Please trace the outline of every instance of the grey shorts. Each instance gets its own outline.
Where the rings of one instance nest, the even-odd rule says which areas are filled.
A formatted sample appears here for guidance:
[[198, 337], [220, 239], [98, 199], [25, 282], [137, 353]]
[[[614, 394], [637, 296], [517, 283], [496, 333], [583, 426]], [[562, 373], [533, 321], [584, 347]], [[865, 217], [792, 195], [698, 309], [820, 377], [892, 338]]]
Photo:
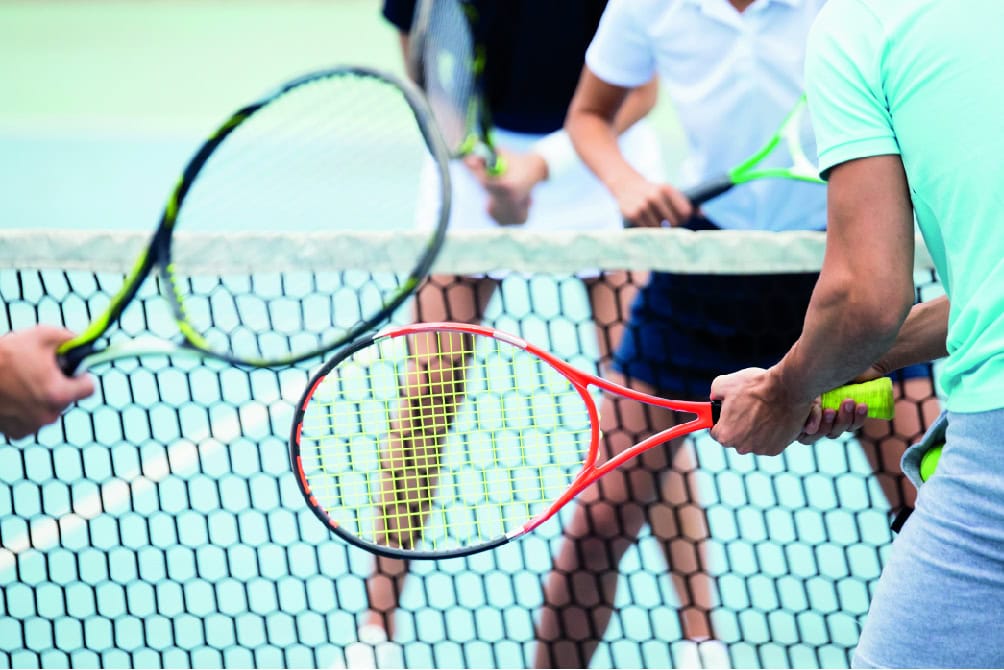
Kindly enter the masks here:
[[988, 412], [969, 414], [949, 413], [945, 447], [934, 475], [920, 487], [915, 510], [894, 543], [874, 595], [853, 661], [854, 667], [966, 668], [1004, 668], [1004, 408]]

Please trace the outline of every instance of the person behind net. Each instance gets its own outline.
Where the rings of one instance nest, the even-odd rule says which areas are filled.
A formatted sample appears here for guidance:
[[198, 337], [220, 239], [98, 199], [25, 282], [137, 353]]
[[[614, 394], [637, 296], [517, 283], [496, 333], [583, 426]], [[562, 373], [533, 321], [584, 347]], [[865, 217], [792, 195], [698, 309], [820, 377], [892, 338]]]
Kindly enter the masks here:
[[94, 393], [94, 382], [88, 375], [66, 376], [57, 366], [56, 351], [60, 344], [72, 338], [73, 334], [63, 329], [49, 326], [35, 326], [0, 336], [0, 433], [10, 439], [20, 439], [36, 432], [45, 425], [55, 422], [68, 405]]
[[[711, 434], [723, 444], [744, 453], [779, 454], [796, 437], [808, 403], [834, 379], [872, 378], [890, 369], [948, 355], [938, 380], [946, 399], [948, 430], [936, 471], [920, 486], [915, 509], [895, 541], [877, 585], [852, 663], [856, 667], [1004, 667], [1004, 374], [1004, 235], [1001, 228], [1000, 156], [1004, 150], [1001, 120], [1004, 3], [988, 0], [955, 3], [932, 0], [830, 0], [811, 31], [806, 62], [807, 91], [819, 146], [820, 168], [828, 183], [829, 208], [826, 258], [800, 338], [778, 364], [766, 370], [749, 369], [716, 379], [711, 391], [724, 402], [721, 420]], [[913, 306], [914, 219], [947, 289], [947, 297]]]
[[[516, 225], [525, 230], [615, 230], [624, 226], [616, 203], [599, 185], [592, 174], [579, 162], [562, 127], [587, 48], [606, 1], [563, 0], [558, 2], [475, 0], [478, 15], [489, 24], [476, 26], [485, 36], [485, 93], [494, 126], [494, 139], [507, 167], [501, 176], [488, 176], [483, 159], [471, 158], [450, 165], [454, 196], [449, 226], [456, 230], [491, 229], [501, 225]], [[395, 617], [410, 565], [404, 560], [379, 557], [366, 584], [369, 609], [358, 631], [359, 642], [346, 647], [346, 661], [351, 666], [399, 664], [399, 648], [385, 641], [394, 637]], [[496, 276], [467, 277], [435, 275], [417, 292], [415, 314], [416, 320], [479, 323], [501, 279]], [[658, 136], [644, 118], [656, 102], [656, 82], [636, 89], [614, 123], [622, 151], [636, 170], [656, 180], [663, 171]], [[626, 273], [586, 272], [582, 274], [596, 326], [601, 364], [605, 362], [622, 326], [633, 285]], [[394, 423], [382, 457], [396, 459], [410, 453], [430, 463], [450, 420], [444, 422], [438, 435], [427, 443], [408, 433], [408, 399], [402, 399], [402, 410]], [[385, 0], [382, 15], [400, 31], [404, 52], [408, 53], [408, 35], [416, 0]], [[383, 527], [389, 543], [409, 547], [421, 541], [421, 532]], [[439, 351], [423, 352], [430, 361], [450, 356], [453, 345], [443, 342]], [[458, 399], [463, 393], [463, 379], [443, 379], [439, 383], [455, 385]], [[421, 515], [404, 523], [411, 529], [421, 528], [424, 520]], [[383, 494], [386, 501], [394, 501], [393, 485], [387, 482]], [[435, 467], [429, 466], [428, 481], [434, 487]], [[459, 351], [465, 338], [456, 337], [455, 346]]]
[[[632, 88], [658, 75], [661, 87], [673, 104], [690, 149], [679, 183], [695, 184], [722, 174], [753, 153], [771, 136], [802, 94], [803, 41], [823, 1], [731, 0], [724, 2], [611, 0], [586, 55], [586, 65], [565, 125], [579, 155], [615, 197], [625, 219], [637, 226], [679, 226], [694, 230], [822, 230], [825, 226], [825, 190], [818, 185], [767, 179], [741, 186], [696, 210], [676, 186], [645, 177], [624, 160], [611, 123]], [[671, 470], [682, 440], [639, 456], [637, 464], [609, 474], [580, 496], [545, 588], [545, 603], [537, 629], [536, 667], [587, 667], [610, 621], [617, 591], [619, 561], [648, 521], [657, 537], [666, 535], [652, 514], [659, 499], [683, 501], [675, 517], [700, 515], [701, 536], [681, 533], [668, 552], [677, 582], [683, 582], [680, 626], [685, 640], [675, 661], [686, 665], [729, 666], [728, 650], [716, 640], [710, 613], [714, 603], [700, 594], [714, 589], [706, 552], [707, 521], [688, 481]], [[627, 383], [645, 392], [707, 401], [713, 378], [734, 369], [777, 362], [798, 336], [817, 274], [813, 273], [748, 276], [654, 274], [636, 297], [613, 365]], [[646, 435], [673, 426], [672, 414], [605, 397], [601, 411], [607, 456], [624, 450]], [[918, 415], [901, 412], [903, 425], [891, 432], [887, 421], [865, 427], [875, 436], [920, 434]], [[933, 396], [927, 369], [911, 370], [909, 397]], [[903, 441], [865, 447], [874, 468], [881, 468], [885, 451], [905, 448]], [[902, 505], [899, 480], [884, 476], [880, 481], [892, 507]], [[837, 417], [829, 412], [825, 418], [832, 426]], [[683, 488], [675, 494], [659, 486]]]

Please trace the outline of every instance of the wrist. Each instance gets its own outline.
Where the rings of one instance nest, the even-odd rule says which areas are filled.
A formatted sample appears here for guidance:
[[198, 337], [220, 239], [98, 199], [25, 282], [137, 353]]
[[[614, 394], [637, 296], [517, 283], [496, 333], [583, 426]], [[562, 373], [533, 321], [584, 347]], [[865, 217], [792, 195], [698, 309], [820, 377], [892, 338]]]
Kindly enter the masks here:
[[551, 177], [552, 171], [546, 158], [533, 151], [528, 156], [529, 163], [528, 166], [531, 179], [533, 184], [536, 184], [547, 180]]
[[806, 386], [799, 376], [793, 373], [790, 366], [785, 364], [785, 359], [768, 369], [767, 379], [768, 383], [767, 391], [772, 402], [776, 402], [784, 406], [791, 406], [811, 403], [818, 394], [806, 394], [803, 390]]
[[542, 169], [540, 181], [547, 180], [561, 174], [577, 162], [578, 158], [573, 145], [569, 136], [564, 130], [558, 130], [543, 137], [533, 144], [530, 153], [540, 160], [540, 165], [534, 169]]
[[628, 191], [638, 188], [638, 183], [648, 183], [647, 179], [625, 163], [623, 167], [611, 165], [609, 170], [600, 177], [602, 182], [606, 185], [609, 191], [615, 195], [623, 191]]

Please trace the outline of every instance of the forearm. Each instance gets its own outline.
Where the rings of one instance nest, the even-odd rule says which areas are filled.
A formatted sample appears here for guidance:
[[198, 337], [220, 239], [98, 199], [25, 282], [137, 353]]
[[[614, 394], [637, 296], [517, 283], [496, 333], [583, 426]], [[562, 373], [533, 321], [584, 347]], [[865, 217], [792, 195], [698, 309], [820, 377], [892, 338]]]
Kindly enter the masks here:
[[820, 279], [807, 312], [802, 334], [790, 351], [770, 372], [777, 377], [778, 387], [788, 393], [792, 402], [808, 402], [827, 390], [839, 386], [856, 377], [892, 348], [909, 309], [911, 292], [903, 291], [898, 297], [887, 293], [870, 293], [860, 280], [843, 279], [842, 284], [834, 277], [823, 274]]
[[614, 193], [623, 182], [641, 178], [622, 155], [618, 142], [619, 129], [630, 122], [645, 106], [645, 98], [641, 95], [633, 102], [629, 101], [631, 91], [626, 88], [607, 84], [585, 67], [570, 106], [566, 121], [565, 128], [579, 156], [589, 169]]
[[656, 105], [658, 96], [658, 80], [656, 76], [648, 83], [631, 90], [625, 98], [613, 121], [613, 128], [616, 135], [622, 134], [633, 125], [647, 116]]
[[876, 364], [877, 368], [887, 373], [909, 366], [934, 360], [947, 356], [947, 334], [950, 303], [947, 297], [943, 296], [934, 300], [916, 304], [911, 310], [890, 349], [881, 356]]
[[583, 162], [610, 191], [616, 191], [619, 185], [628, 180], [642, 177], [628, 162], [621, 152], [618, 142], [618, 136], [614, 123], [591, 112], [580, 112], [569, 116], [566, 128], [577, 153]]
[[801, 337], [773, 372], [780, 382], [779, 388], [796, 402], [804, 402], [857, 376], [891, 349], [914, 301], [913, 275], [914, 231], [911, 201], [904, 171], [898, 156], [880, 156], [843, 163], [831, 171], [828, 189], [828, 226], [824, 263], [808, 309]]
[[[530, 151], [543, 159], [542, 172], [539, 176], [538, 181], [551, 178], [563, 173], [576, 162], [577, 152], [569, 133], [565, 128], [549, 134], [536, 143]], [[655, 105], [657, 98], [657, 79], [653, 78], [650, 83], [632, 90], [627, 96], [612, 122], [614, 135], [619, 136], [640, 120], [646, 117]]]

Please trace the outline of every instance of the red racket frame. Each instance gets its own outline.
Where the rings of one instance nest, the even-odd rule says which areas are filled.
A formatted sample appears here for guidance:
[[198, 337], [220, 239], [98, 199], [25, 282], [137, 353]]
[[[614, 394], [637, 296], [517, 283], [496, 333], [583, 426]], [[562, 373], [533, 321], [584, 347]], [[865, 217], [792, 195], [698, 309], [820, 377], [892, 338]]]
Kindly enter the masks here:
[[[699, 430], [711, 428], [718, 419], [720, 404], [716, 401], [684, 401], [667, 399], [647, 394], [575, 368], [553, 354], [517, 336], [486, 326], [446, 322], [429, 322], [389, 328], [357, 341], [327, 362], [312, 379], [298, 406], [290, 438], [290, 455], [292, 467], [301, 490], [313, 512], [340, 537], [371, 552], [395, 558], [439, 559], [469, 555], [494, 548], [529, 533], [551, 518], [566, 504], [601, 477], [647, 450]], [[505, 535], [472, 546], [442, 551], [425, 551], [405, 550], [376, 544], [358, 537], [347, 531], [328, 515], [311, 492], [300, 456], [300, 442], [303, 418], [316, 389], [330, 372], [357, 352], [381, 340], [445, 331], [492, 338], [506, 343], [535, 356], [547, 363], [569, 381], [579, 394], [587, 410], [590, 422], [590, 443], [581, 469], [568, 489], [547, 508], [520, 527], [509, 531]], [[652, 435], [606, 461], [597, 465], [601, 436], [599, 410], [589, 390], [591, 386], [622, 397], [669, 410], [695, 414], [696, 418]]]

